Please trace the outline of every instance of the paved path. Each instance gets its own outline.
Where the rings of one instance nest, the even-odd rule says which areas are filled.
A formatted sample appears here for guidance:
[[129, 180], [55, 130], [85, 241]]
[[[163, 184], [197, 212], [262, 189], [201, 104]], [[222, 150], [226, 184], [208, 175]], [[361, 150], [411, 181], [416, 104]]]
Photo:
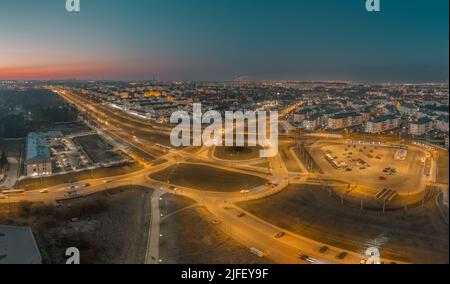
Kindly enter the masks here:
[[161, 219], [159, 204], [160, 198], [166, 193], [160, 189], [156, 189], [151, 197], [151, 223], [149, 227], [147, 250], [145, 264], [159, 264], [159, 250], [160, 228], [160, 217]]

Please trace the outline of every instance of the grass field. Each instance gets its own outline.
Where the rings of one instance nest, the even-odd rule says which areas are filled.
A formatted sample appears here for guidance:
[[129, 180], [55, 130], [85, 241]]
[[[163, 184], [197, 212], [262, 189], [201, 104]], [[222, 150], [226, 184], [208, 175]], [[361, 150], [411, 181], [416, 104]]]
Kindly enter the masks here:
[[215, 150], [214, 154], [217, 158], [225, 160], [246, 160], [255, 159], [259, 158], [259, 152], [261, 148], [259, 147], [216, 147]]
[[179, 164], [166, 169], [163, 171], [151, 175], [151, 178], [160, 181], [165, 182], [170, 181], [171, 184], [207, 191], [228, 192], [241, 191], [239, 190], [253, 188], [265, 184], [266, 180], [259, 177], [217, 169], [217, 168], [200, 165], [184, 164]]

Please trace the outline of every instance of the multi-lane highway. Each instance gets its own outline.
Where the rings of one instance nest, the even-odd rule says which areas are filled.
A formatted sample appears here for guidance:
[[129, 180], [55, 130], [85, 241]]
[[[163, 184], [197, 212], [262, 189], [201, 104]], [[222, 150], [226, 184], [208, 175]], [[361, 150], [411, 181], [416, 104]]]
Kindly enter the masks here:
[[[114, 177], [81, 181], [74, 184], [64, 184], [41, 190], [24, 192], [24, 194], [0, 202], [10, 202], [27, 201], [52, 203], [58, 200], [86, 195], [127, 185], [141, 185], [156, 189], [158, 196], [163, 192], [170, 192], [191, 198], [209, 210], [221, 222], [217, 227], [240, 243], [250, 248], [255, 248], [263, 252], [269, 258], [278, 263], [310, 263], [311, 261], [300, 259], [299, 255], [307, 255], [315, 259], [314, 263], [359, 263], [363, 256], [360, 252], [345, 252], [349, 254], [343, 259], [335, 258], [343, 250], [281, 229], [235, 206], [236, 202], [246, 201], [263, 198], [279, 192], [288, 186], [290, 181], [294, 181], [298, 183], [305, 182], [310, 175], [306, 172], [290, 179], [290, 174], [283, 160], [279, 154], [274, 157], [268, 158], [270, 171], [258, 174], [251, 170], [253, 161], [242, 161], [238, 163], [217, 159], [211, 159], [211, 150], [204, 147], [196, 149], [173, 149], [156, 146], [156, 144], [169, 145], [169, 128], [156, 127], [152, 124], [124, 114], [111, 109], [98, 102], [94, 102], [72, 91], [55, 87], [53, 90], [69, 102], [89, 116], [90, 120], [95, 122], [99, 129], [126, 146], [147, 154], [150, 160], [158, 159], [163, 162], [153, 164], [149, 161], [142, 170], [136, 172]], [[176, 191], [169, 184], [150, 179], [150, 175], [168, 168], [182, 162], [192, 162], [193, 160], [226, 170], [256, 175], [267, 178], [272, 184], [257, 188], [249, 189], [243, 193], [239, 192], [214, 192], [202, 191], [192, 188], [178, 187]], [[154, 247], [158, 242], [159, 234], [155, 234], [155, 226], [159, 226], [159, 216], [153, 219], [152, 226], [154, 232], [149, 234], [149, 244], [147, 248], [147, 263], [156, 263], [158, 259], [158, 249]], [[320, 248], [326, 246], [330, 249], [324, 254], [319, 252]], [[282, 231], [286, 234], [280, 238], [274, 236]], [[389, 263], [393, 260], [384, 260]], [[288, 113], [284, 110], [282, 114]]]

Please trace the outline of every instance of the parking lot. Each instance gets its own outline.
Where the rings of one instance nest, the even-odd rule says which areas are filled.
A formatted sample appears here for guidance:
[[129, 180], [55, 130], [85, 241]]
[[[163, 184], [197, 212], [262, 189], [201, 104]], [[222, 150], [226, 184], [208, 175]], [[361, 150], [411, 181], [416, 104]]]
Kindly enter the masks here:
[[52, 156], [53, 172], [56, 173], [63, 173], [80, 170], [87, 169], [93, 166], [92, 162], [89, 159], [83, 152], [81, 148], [78, 146], [70, 139], [64, 137], [62, 138], [55, 138], [49, 139], [49, 145]]
[[400, 194], [411, 194], [423, 187], [424, 177], [424, 169], [426, 165], [427, 158], [425, 153], [415, 149], [403, 149], [378, 145], [343, 143], [331, 143], [320, 142], [311, 149], [311, 153], [313, 157], [326, 174], [334, 175], [339, 179], [350, 183], [353, 185], [358, 185], [370, 188], [375, 190], [387, 188], [397, 191]]

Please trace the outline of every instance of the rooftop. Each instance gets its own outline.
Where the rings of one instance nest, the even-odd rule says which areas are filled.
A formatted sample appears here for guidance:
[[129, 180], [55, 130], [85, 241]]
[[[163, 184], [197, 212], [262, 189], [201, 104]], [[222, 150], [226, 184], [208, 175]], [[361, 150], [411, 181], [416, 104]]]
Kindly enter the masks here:
[[315, 121], [321, 118], [322, 115], [319, 113], [312, 115], [307, 118], [306, 121]]
[[379, 116], [372, 118], [370, 122], [375, 123], [377, 123], [389, 120], [397, 119], [397, 117], [393, 115], [381, 115], [383, 116]]
[[433, 121], [429, 118], [427, 117], [423, 117], [418, 119], [417, 120], [412, 122], [412, 124], [416, 124], [421, 125], [430, 123]]
[[39, 132], [35, 132], [29, 133], [27, 138], [26, 157], [26, 161], [48, 161], [51, 157], [49, 148], [46, 138], [51, 137], [62, 136], [62, 132], [58, 131], [48, 132], [43, 133]]
[[351, 117], [355, 117], [359, 116], [359, 114], [355, 112], [344, 112], [346, 113], [341, 113], [337, 114], [332, 117], [334, 119], [341, 119]]
[[3, 226], [0, 225], [0, 264], [39, 264], [42, 262], [40, 253], [37, 245], [34, 238], [32, 231], [29, 227]]

